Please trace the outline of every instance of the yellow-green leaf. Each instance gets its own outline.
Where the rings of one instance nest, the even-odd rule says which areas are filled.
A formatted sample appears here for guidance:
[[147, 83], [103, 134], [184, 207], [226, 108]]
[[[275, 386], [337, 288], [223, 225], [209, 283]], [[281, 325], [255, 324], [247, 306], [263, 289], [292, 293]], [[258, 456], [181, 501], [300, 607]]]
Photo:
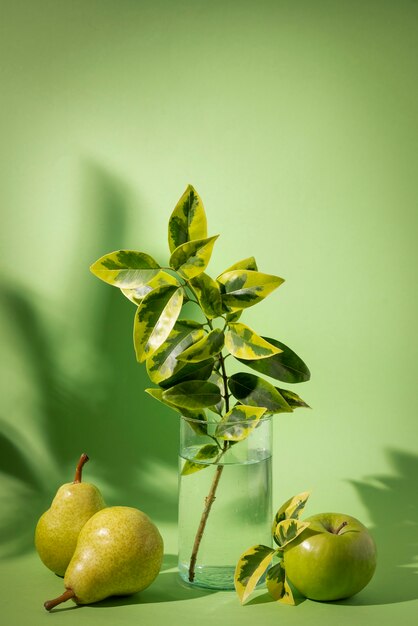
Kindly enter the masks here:
[[232, 271], [237, 270], [249, 270], [258, 271], [257, 264], [255, 258], [252, 256], [241, 260], [232, 265], [223, 272], [222, 274]]
[[120, 250], [104, 255], [90, 266], [90, 270], [94, 275], [110, 285], [122, 288], [134, 289], [142, 286], [146, 284], [160, 272], [160, 267], [156, 261], [150, 256], [144, 253], [130, 250]]
[[202, 327], [198, 327], [191, 325], [186, 321], [178, 320], [164, 343], [147, 359], [146, 364], [148, 375], [154, 384], [159, 384], [177, 374], [185, 367], [186, 363], [178, 361], [178, 356], [190, 346], [204, 337], [206, 337], [206, 333]]
[[194, 454], [192, 459], [187, 459], [184, 464], [180, 475], [188, 475], [209, 467], [212, 463], [202, 462], [204, 461], [215, 460], [220, 453], [220, 449], [217, 445], [213, 444], [206, 444], [199, 447], [196, 453]]
[[204, 409], [192, 409], [180, 408], [169, 401], [163, 398], [163, 394], [164, 390], [160, 388], [149, 388], [144, 391], [155, 399], [179, 413], [186, 418], [189, 418], [187, 422], [193, 430], [199, 434], [206, 435], [207, 433], [207, 426], [206, 415]]
[[263, 299], [284, 282], [282, 278], [272, 275], [265, 274], [257, 271], [249, 270], [241, 270], [239, 269], [226, 272], [220, 275], [217, 280], [223, 285], [222, 301], [229, 311], [233, 311], [243, 309], [254, 305]]
[[169, 284], [173, 285], [180, 286], [176, 278], [164, 271], [160, 271], [157, 275], [152, 278], [149, 282], [139, 287], [132, 289], [120, 288], [123, 295], [136, 305], [140, 304], [145, 296], [152, 290], [161, 286]]
[[281, 394], [288, 404], [292, 409], [297, 408], [310, 408], [310, 406], [297, 394], [292, 391], [276, 387], [277, 391]]
[[223, 311], [222, 306], [222, 301], [220, 288], [218, 283], [205, 273], [203, 272], [189, 281], [197, 297], [204, 314], [207, 318], [212, 319], [221, 315]]
[[275, 542], [279, 547], [280, 551], [302, 533], [305, 529], [309, 527], [310, 523], [308, 522], [302, 522], [296, 519], [286, 519], [278, 523], [274, 531], [273, 538]]
[[286, 579], [284, 566], [282, 562], [279, 562], [268, 570], [266, 578], [266, 582], [267, 588], [270, 594], [275, 600], [284, 604], [294, 605], [295, 603], [292, 591]]
[[238, 373], [231, 376], [228, 381], [228, 385], [231, 392], [237, 400], [243, 404], [259, 407], [264, 407], [270, 413], [275, 413], [292, 412], [292, 408], [287, 403], [275, 387], [265, 380], [250, 373]]
[[170, 260], [170, 267], [179, 272], [185, 279], [191, 279], [204, 272], [210, 260], [214, 244], [219, 235], [211, 237], [197, 240], [192, 240], [177, 247], [172, 254]]
[[279, 353], [281, 350], [269, 343], [257, 334], [248, 326], [239, 322], [229, 323], [229, 327], [225, 335], [225, 345], [229, 352], [235, 357], [246, 360], [257, 359], [263, 359]]
[[244, 552], [240, 557], [235, 570], [234, 581], [235, 588], [241, 602], [243, 604], [255, 588], [258, 582], [269, 566], [276, 551], [269, 547], [262, 545], [255, 545]]
[[209, 333], [204, 335], [202, 338], [179, 354], [177, 357], [179, 361], [192, 362], [199, 362], [214, 356], [220, 353], [224, 345], [224, 333], [219, 329], [214, 329]]
[[272, 528], [272, 534], [274, 535], [276, 528], [277, 524], [286, 519], [298, 519], [305, 506], [308, 499], [310, 495], [310, 492], [306, 491], [294, 496], [286, 501], [278, 510], [275, 515]]
[[246, 438], [256, 426], [260, 419], [266, 411], [266, 408], [241, 405], [237, 405], [226, 413], [218, 424], [214, 435], [218, 438], [230, 441], [240, 441]]
[[147, 294], [142, 301], [137, 310], [134, 323], [134, 343], [137, 360], [141, 362], [145, 361], [156, 349], [164, 343], [173, 328], [176, 321], [181, 310], [183, 299], [183, 290], [173, 285], [165, 285], [154, 290]]
[[164, 391], [162, 395], [163, 399], [182, 408], [192, 409], [208, 407], [217, 403], [221, 400], [221, 396], [218, 386], [212, 383], [205, 381], [187, 381], [178, 384]]
[[202, 201], [200, 197], [192, 185], [188, 186], [178, 202], [170, 217], [168, 231], [168, 239], [170, 252], [172, 252], [179, 246], [193, 239], [203, 239], [207, 237], [207, 223], [206, 216]]

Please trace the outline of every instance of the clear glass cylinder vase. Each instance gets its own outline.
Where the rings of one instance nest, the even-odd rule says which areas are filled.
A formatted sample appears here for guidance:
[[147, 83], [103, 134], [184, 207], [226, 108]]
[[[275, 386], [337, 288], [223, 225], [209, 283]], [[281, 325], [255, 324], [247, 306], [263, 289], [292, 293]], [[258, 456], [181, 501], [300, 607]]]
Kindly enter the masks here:
[[[202, 430], [202, 422], [184, 417], [180, 418], [179, 483], [179, 574], [184, 581], [197, 586], [225, 590], [234, 588], [234, 571], [240, 555], [251, 546], [257, 544], [272, 545], [271, 528], [272, 519], [271, 500], [272, 470], [272, 418], [268, 416], [260, 419], [256, 426], [245, 439], [238, 441], [227, 441], [216, 438], [218, 423], [206, 423]], [[246, 432], [249, 424], [236, 422], [233, 426]]]

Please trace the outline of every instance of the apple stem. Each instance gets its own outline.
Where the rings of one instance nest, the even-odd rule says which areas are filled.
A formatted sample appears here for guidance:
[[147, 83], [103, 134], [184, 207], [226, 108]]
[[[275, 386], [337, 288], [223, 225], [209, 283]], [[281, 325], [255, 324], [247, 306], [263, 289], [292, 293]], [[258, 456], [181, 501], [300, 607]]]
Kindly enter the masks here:
[[82, 479], [82, 471], [83, 467], [85, 464], [89, 459], [88, 455], [85, 453], [83, 453], [80, 458], [77, 465], [75, 473], [74, 483], [80, 483]]
[[338, 535], [344, 527], [348, 525], [348, 523], [347, 521], [343, 521], [340, 526], [333, 532]]
[[58, 605], [74, 597], [75, 595], [74, 591], [71, 589], [66, 589], [60, 596], [52, 600], [46, 601], [44, 604], [45, 609], [49, 611]]

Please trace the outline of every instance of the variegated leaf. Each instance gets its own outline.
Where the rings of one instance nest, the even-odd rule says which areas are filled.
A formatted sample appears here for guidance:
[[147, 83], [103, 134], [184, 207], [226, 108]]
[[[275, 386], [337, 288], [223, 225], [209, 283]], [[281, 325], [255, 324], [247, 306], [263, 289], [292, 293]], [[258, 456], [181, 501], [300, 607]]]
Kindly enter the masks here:
[[219, 284], [204, 272], [190, 280], [190, 284], [194, 291], [204, 314], [208, 319], [212, 319], [221, 315], [223, 311], [221, 294]]
[[275, 542], [279, 547], [280, 551], [302, 533], [305, 529], [309, 527], [310, 523], [308, 522], [302, 522], [296, 519], [285, 519], [277, 524], [273, 536]]
[[215, 433], [215, 437], [229, 441], [240, 441], [246, 438], [256, 426], [260, 419], [266, 411], [265, 408], [241, 405], [237, 405], [226, 413], [218, 424]]
[[120, 250], [104, 255], [90, 266], [90, 270], [94, 275], [110, 285], [120, 288], [125, 288], [134, 289], [145, 285], [160, 272], [160, 267], [156, 261], [150, 256], [144, 253], [130, 250]]
[[239, 322], [234, 323], [230, 323], [228, 329], [225, 334], [225, 344], [227, 349], [234, 357], [245, 360], [260, 359], [264, 359], [280, 352], [280, 349], [270, 344], [257, 334], [248, 326]]
[[219, 329], [214, 329], [209, 333], [204, 335], [202, 338], [179, 354], [177, 357], [179, 361], [192, 362], [199, 362], [214, 356], [220, 353], [224, 345], [224, 333]]
[[204, 381], [209, 379], [212, 373], [214, 365], [214, 359], [208, 359], [198, 363], [192, 363], [180, 362], [184, 367], [176, 371], [174, 375], [158, 384], [165, 389], [169, 388], [181, 382], [196, 380]]
[[178, 356], [190, 346], [207, 335], [201, 326], [196, 327], [194, 324], [190, 324], [186, 321], [178, 320], [164, 343], [147, 359], [146, 364], [148, 375], [154, 384], [159, 384], [177, 374], [184, 368], [186, 364], [178, 360]]
[[162, 395], [163, 399], [182, 408], [192, 409], [208, 407], [219, 402], [221, 398], [220, 392], [218, 386], [212, 383], [205, 381], [187, 381], [178, 384], [164, 391]]
[[147, 283], [134, 289], [129, 289], [121, 288], [121, 292], [132, 302], [137, 305], [141, 304], [142, 300], [148, 293], [154, 289], [168, 284], [180, 286], [176, 278], [167, 272], [161, 271]]
[[286, 501], [278, 510], [275, 515], [272, 528], [272, 534], [274, 535], [276, 528], [277, 524], [286, 519], [299, 519], [300, 515], [303, 510], [310, 495], [310, 492], [306, 491], [294, 496]]
[[155, 399], [169, 407], [187, 418], [187, 423], [197, 434], [206, 435], [207, 433], [207, 428], [206, 415], [204, 409], [192, 409], [180, 408], [163, 398], [163, 389], [159, 388], [149, 388], [144, 391]]
[[231, 376], [228, 382], [229, 388], [234, 397], [240, 402], [247, 405], [259, 407], [264, 407], [270, 413], [275, 413], [292, 412], [292, 408], [287, 403], [275, 387], [263, 379], [252, 374], [246, 373], [238, 373]]
[[283, 278], [251, 270], [241, 270], [239, 269], [226, 272], [220, 275], [217, 280], [223, 285], [222, 301], [229, 311], [233, 311], [243, 309], [252, 306], [256, 304], [267, 296], [284, 282]]
[[214, 405], [207, 408], [218, 415], [222, 416], [225, 402], [224, 399], [225, 392], [224, 383], [222, 376], [217, 372], [213, 372], [210, 377], [209, 380], [218, 386], [221, 394], [221, 401]]
[[244, 603], [254, 590], [258, 582], [269, 566], [276, 551], [269, 547], [262, 545], [255, 545], [244, 552], [240, 557], [235, 570], [234, 580], [234, 584], [241, 603]]
[[220, 453], [220, 449], [217, 445], [213, 444], [206, 444], [199, 447], [196, 453], [194, 454], [193, 459], [186, 460], [181, 471], [181, 475], [188, 475], [209, 467], [212, 463], [202, 462], [204, 461], [215, 460]]
[[243, 312], [243, 310], [239, 310], [232, 313], [227, 313], [227, 316], [226, 314], [225, 318], [228, 323], [232, 323], [237, 322], [240, 318]]
[[165, 285], [154, 290], [145, 296], [138, 308], [135, 316], [134, 327], [134, 343], [137, 360], [141, 362], [145, 361], [156, 349], [164, 343], [171, 331], [178, 317], [182, 307], [183, 297], [183, 290], [173, 285]]
[[270, 594], [275, 600], [285, 604], [294, 605], [295, 603], [292, 591], [286, 579], [284, 566], [282, 562], [279, 562], [268, 570], [266, 578], [266, 582], [267, 588]]
[[225, 270], [222, 274], [232, 271], [237, 270], [247, 270], [258, 271], [257, 264], [255, 258], [252, 256], [241, 260], [235, 263]]
[[267, 358], [252, 360], [246, 364], [251, 368], [263, 374], [284, 382], [293, 384], [308, 381], [310, 378], [310, 372], [307, 366], [297, 354], [287, 346], [280, 341], [267, 337], [263, 337], [269, 344], [274, 346], [279, 349], [279, 353]]
[[214, 244], [219, 235], [211, 237], [197, 240], [192, 240], [177, 247], [172, 254], [170, 260], [170, 267], [179, 272], [185, 278], [189, 280], [204, 272], [210, 260]]
[[283, 389], [276, 387], [277, 390], [283, 397], [292, 409], [297, 408], [310, 408], [308, 404], [297, 394], [289, 390]]
[[207, 222], [204, 207], [201, 199], [192, 185], [188, 185], [185, 191], [179, 200], [169, 219], [168, 238], [170, 252], [172, 252], [179, 246], [193, 239], [205, 239], [207, 236]]

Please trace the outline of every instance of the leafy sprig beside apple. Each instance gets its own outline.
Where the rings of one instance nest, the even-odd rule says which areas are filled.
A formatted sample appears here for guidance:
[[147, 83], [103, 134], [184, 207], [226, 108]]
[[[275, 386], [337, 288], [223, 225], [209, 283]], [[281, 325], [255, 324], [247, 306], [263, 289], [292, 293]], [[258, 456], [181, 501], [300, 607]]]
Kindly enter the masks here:
[[325, 601], [337, 600], [349, 597], [362, 590], [370, 582], [376, 567], [376, 547], [372, 537], [364, 525], [356, 519], [348, 515], [333, 513], [325, 513], [312, 516], [303, 521], [299, 519], [309, 497], [309, 492], [304, 492], [287, 500], [276, 513], [273, 523], [272, 532], [277, 548], [273, 548], [263, 545], [256, 545], [243, 552], [236, 567], [234, 582], [241, 603], [245, 602], [256, 587], [261, 578], [265, 575], [268, 592], [277, 601], [286, 604], [295, 605], [291, 584], [304, 596], [311, 599]]

